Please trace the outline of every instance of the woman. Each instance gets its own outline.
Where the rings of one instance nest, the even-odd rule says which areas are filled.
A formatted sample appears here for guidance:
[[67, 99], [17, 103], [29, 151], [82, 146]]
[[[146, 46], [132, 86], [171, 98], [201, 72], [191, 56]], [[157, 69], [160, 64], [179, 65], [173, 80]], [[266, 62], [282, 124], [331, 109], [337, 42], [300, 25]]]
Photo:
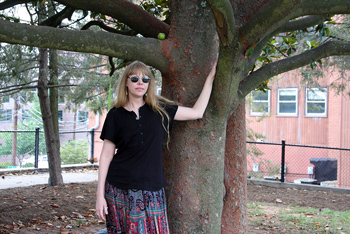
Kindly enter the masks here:
[[127, 67], [118, 86], [118, 96], [113, 108], [108, 112], [100, 138], [104, 141], [99, 164], [99, 174], [96, 205], [96, 213], [103, 222], [107, 221], [107, 227], [108, 233], [160, 233], [158, 234], [169, 233], [166, 210], [166, 204], [164, 190], [166, 183], [162, 161], [162, 152], [164, 139], [169, 133], [173, 120], [185, 121], [202, 118], [208, 103], [216, 70], [216, 63], [207, 78], [202, 91], [195, 105], [191, 108], [180, 106], [162, 97], [156, 95], [155, 80], [149, 68], [143, 62], [135, 61]]

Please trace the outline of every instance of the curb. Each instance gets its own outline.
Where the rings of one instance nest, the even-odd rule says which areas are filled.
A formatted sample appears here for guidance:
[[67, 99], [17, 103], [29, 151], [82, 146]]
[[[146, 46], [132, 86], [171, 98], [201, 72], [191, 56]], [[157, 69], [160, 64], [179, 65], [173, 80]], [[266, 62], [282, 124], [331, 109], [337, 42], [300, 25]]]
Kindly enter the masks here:
[[[4, 175], [10, 173], [15, 173], [30, 172], [41, 173], [45, 173], [49, 172], [49, 169], [47, 168], [18, 168], [14, 169], [0, 169], [0, 175]], [[100, 167], [96, 164], [92, 164], [88, 163], [89, 164], [82, 164], [66, 165], [62, 165], [61, 167], [62, 171], [67, 171], [80, 169], [91, 168], [96, 168]]]
[[344, 188], [340, 188], [323, 186], [317, 185], [301, 184], [284, 182], [284, 183], [277, 181], [263, 180], [247, 179], [247, 183], [250, 184], [266, 186], [270, 187], [281, 188], [291, 188], [307, 190], [325, 191], [329, 191], [346, 194], [350, 194], [350, 189]]

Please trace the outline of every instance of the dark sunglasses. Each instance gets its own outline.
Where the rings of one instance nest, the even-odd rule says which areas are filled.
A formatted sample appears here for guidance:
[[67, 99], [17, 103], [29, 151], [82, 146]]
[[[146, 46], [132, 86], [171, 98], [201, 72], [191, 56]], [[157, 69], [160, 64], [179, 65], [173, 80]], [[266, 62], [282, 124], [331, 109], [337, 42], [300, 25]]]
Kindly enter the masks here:
[[[136, 76], [131, 76], [129, 77], [131, 81], [131, 82], [136, 83], [138, 82], [140, 78]], [[151, 79], [147, 76], [143, 76], [145, 77], [142, 77], [142, 82], [145, 83], [149, 83]]]

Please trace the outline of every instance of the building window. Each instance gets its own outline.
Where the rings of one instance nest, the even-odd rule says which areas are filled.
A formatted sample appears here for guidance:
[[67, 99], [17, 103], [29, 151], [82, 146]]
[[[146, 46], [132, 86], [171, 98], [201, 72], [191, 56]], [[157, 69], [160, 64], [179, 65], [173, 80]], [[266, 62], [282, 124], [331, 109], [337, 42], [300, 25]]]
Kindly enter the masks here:
[[3, 103], [9, 103], [10, 101], [10, 97], [8, 96], [4, 96], [3, 99]]
[[0, 112], [0, 122], [8, 122], [12, 121], [12, 110], [10, 109], [1, 109]]
[[88, 111], [79, 111], [78, 114], [78, 121], [81, 122], [87, 122], [88, 118]]
[[306, 91], [306, 99], [305, 110], [306, 116], [315, 117], [325, 117], [327, 113], [327, 89], [325, 88], [307, 88]]
[[58, 119], [59, 121], [63, 121], [63, 110], [58, 110]]
[[255, 90], [251, 92], [250, 115], [253, 116], [258, 116], [269, 115], [270, 113], [270, 90], [263, 91], [257, 90]]
[[280, 116], [297, 116], [297, 112], [298, 94], [298, 89], [296, 88], [281, 88], [283, 89], [278, 89], [277, 106], [277, 115]]

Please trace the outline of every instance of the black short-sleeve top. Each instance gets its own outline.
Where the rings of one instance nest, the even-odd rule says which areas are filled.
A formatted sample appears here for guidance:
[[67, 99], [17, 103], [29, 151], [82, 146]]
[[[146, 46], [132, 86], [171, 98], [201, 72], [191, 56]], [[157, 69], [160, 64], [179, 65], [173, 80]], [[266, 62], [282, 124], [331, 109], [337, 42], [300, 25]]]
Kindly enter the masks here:
[[[120, 189], [139, 189], [153, 191], [159, 190], [166, 185], [162, 157], [162, 152], [164, 143], [164, 139], [167, 133], [163, 126], [168, 127], [168, 120], [164, 115], [164, 123], [161, 115], [146, 104], [139, 108], [139, 118], [133, 111], [129, 111], [122, 107], [118, 108], [113, 108], [108, 112], [105, 120], [100, 138], [103, 140], [109, 140], [115, 144], [117, 151], [110, 164], [106, 180], [111, 184]], [[169, 116], [169, 128], [171, 129], [172, 123], [178, 107], [177, 105], [166, 105], [165, 109]]]

